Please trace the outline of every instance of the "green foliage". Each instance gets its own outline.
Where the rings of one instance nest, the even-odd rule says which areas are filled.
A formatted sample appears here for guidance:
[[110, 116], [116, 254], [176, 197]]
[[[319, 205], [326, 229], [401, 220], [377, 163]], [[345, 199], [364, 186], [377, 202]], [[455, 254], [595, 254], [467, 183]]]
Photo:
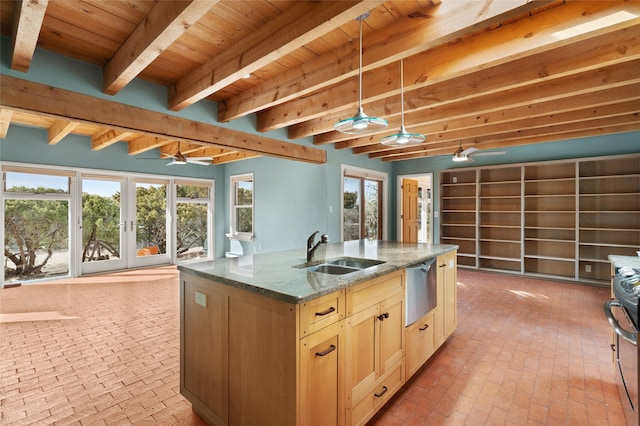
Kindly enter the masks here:
[[159, 253], [166, 253], [166, 185], [157, 186], [144, 187], [139, 185], [136, 189], [136, 200], [137, 210], [136, 214], [137, 230], [137, 242], [138, 248], [153, 246], [159, 246]]
[[354, 208], [358, 200], [358, 192], [353, 192], [345, 191], [343, 196], [344, 198], [344, 209], [350, 210], [350, 209]]
[[[5, 268], [5, 277], [16, 276], [41, 276], [43, 268], [56, 250], [68, 250], [69, 211], [68, 202], [60, 200], [10, 200], [5, 201], [4, 253], [7, 260]], [[37, 252], [46, 252], [45, 259], [37, 259]]]
[[83, 225], [82, 229], [83, 243], [83, 248], [82, 261], [103, 260], [113, 257], [120, 257], [120, 215], [119, 194], [113, 197], [105, 197], [94, 194], [82, 193], [82, 208]]
[[207, 204], [191, 203], [177, 203], [177, 253], [181, 254], [193, 247], [206, 247], [208, 215], [208, 208]]

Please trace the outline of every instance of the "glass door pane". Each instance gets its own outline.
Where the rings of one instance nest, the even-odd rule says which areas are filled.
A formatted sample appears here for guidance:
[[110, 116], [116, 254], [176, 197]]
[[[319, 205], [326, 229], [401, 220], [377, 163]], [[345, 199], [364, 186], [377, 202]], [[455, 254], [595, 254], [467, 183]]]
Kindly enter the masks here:
[[122, 181], [96, 178], [84, 178], [82, 182], [82, 245], [81, 249], [82, 273], [93, 273], [122, 268], [126, 268], [126, 256], [123, 252], [123, 233], [126, 229], [125, 221], [122, 217]]
[[131, 229], [135, 231], [135, 249], [130, 257], [132, 266], [145, 266], [169, 262], [170, 258], [167, 248], [168, 242], [167, 237], [168, 233], [167, 196], [168, 182], [148, 182], [136, 181], [134, 194], [135, 198], [135, 220], [130, 220]]
[[343, 208], [343, 240], [346, 241], [361, 239], [361, 214], [360, 214], [362, 202], [361, 197], [361, 178], [344, 177]]
[[181, 182], [176, 184], [176, 254], [178, 262], [194, 260], [202, 260], [211, 258], [210, 241], [211, 230], [209, 217], [211, 202], [211, 186], [202, 184], [185, 182]]
[[380, 195], [380, 190], [381, 184], [379, 181], [369, 180], [364, 180], [364, 187], [365, 200], [364, 211], [364, 237], [370, 239], [381, 239], [381, 230], [379, 214], [381, 210]]

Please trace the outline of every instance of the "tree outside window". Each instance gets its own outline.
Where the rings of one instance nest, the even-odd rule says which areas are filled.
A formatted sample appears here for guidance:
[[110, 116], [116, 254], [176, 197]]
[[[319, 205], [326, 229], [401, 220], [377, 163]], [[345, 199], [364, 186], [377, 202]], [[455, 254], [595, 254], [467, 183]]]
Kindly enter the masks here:
[[344, 181], [343, 204], [343, 237], [344, 241], [356, 240], [361, 238], [376, 239], [380, 239], [382, 235], [382, 222], [380, 216], [381, 208], [382, 182], [377, 180], [369, 179], [353, 176], [345, 176]]
[[253, 219], [254, 197], [253, 174], [241, 175], [231, 177], [232, 206], [232, 215], [231, 232], [236, 236], [253, 237], [254, 229]]

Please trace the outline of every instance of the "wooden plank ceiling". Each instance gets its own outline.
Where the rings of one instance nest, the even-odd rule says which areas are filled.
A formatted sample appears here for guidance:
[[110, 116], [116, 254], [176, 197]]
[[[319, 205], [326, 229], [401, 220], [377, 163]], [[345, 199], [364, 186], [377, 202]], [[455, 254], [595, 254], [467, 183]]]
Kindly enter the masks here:
[[[217, 102], [218, 122], [228, 122], [255, 113], [258, 132], [286, 128], [291, 142], [285, 142], [144, 110], [122, 110], [121, 104], [31, 83], [3, 75], [0, 96], [0, 136], [4, 137], [11, 123], [48, 128], [49, 144], [64, 143], [64, 136], [73, 133], [91, 136], [94, 151], [116, 143], [128, 143], [131, 156], [158, 147], [163, 155], [173, 155], [178, 148], [189, 156], [212, 158], [213, 165], [263, 155], [320, 163], [326, 161], [325, 150], [296, 143], [299, 138], [312, 137], [315, 145], [334, 144], [337, 149], [349, 149], [356, 154], [392, 161], [453, 153], [459, 146], [487, 149], [640, 130], [640, 1], [423, 0], [401, 1], [289, 1], [199, 0], [185, 1], [117, 0], [0, 1], [0, 28], [11, 40], [11, 68], [24, 73], [30, 69], [36, 46], [103, 67], [103, 92], [115, 96], [136, 77], [168, 87], [167, 111], [179, 111], [202, 100]], [[334, 131], [333, 124], [356, 113], [360, 101], [367, 115], [388, 119], [388, 129], [356, 137]], [[408, 131], [426, 135], [426, 142], [412, 146], [388, 147], [380, 144], [380, 139], [401, 129], [400, 58], [404, 65], [404, 124]], [[359, 87], [359, 23], [355, 18], [369, 11], [362, 30], [362, 91]]]

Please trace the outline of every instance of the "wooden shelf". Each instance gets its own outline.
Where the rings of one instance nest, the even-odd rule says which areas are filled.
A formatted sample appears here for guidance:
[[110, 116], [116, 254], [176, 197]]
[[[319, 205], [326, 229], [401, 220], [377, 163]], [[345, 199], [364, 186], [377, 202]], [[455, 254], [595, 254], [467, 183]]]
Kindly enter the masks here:
[[575, 278], [575, 262], [573, 259], [569, 260], [564, 260], [548, 258], [542, 258], [526, 257], [524, 261], [524, 272], [529, 273], [554, 277]]
[[610, 278], [610, 267], [607, 256], [611, 254], [632, 255], [640, 248], [640, 154], [605, 157], [450, 170], [441, 172], [441, 236], [448, 241], [457, 241], [465, 246], [464, 257], [459, 256], [459, 265], [484, 269], [551, 277], [608, 285]]

